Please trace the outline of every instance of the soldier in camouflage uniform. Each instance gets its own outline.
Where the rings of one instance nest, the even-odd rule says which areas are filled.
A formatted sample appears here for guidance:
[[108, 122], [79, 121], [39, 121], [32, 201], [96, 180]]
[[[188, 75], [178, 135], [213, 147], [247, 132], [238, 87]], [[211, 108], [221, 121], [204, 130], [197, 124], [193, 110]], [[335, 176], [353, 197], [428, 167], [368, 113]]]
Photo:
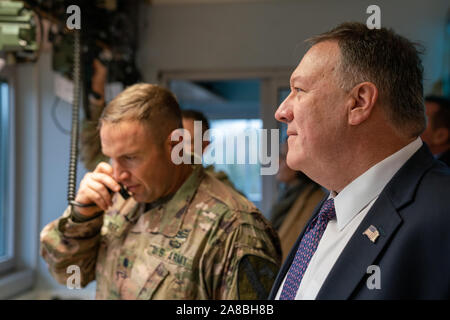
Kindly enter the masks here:
[[[86, 174], [81, 183], [75, 200], [82, 204], [95, 203], [95, 207], [68, 208], [61, 218], [48, 224], [41, 233], [41, 254], [48, 264], [50, 272], [60, 283], [65, 284], [70, 275], [66, 272], [69, 265], [80, 266], [82, 287], [95, 279], [97, 283], [96, 299], [265, 299], [275, 278], [280, 262], [279, 241], [276, 234], [253, 204], [231, 188], [205, 172], [201, 166], [186, 164], [175, 165], [171, 160], [170, 155], [175, 143], [170, 138], [174, 129], [181, 127], [181, 117], [178, 105], [170, 92], [157, 86], [140, 84], [128, 88], [107, 106], [100, 122], [100, 133], [103, 152], [112, 159], [112, 166], [102, 161], [92, 173]], [[106, 187], [118, 192], [119, 182], [128, 187], [134, 196], [126, 200], [117, 192], [111, 197]]]

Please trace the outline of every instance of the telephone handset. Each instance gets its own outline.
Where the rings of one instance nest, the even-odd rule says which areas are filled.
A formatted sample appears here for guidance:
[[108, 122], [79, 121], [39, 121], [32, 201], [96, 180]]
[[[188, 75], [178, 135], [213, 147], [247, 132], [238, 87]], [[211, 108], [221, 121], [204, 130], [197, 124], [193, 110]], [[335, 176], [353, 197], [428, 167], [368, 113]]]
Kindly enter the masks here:
[[[128, 192], [128, 190], [120, 183], [119, 182], [120, 188], [119, 192], [122, 197], [126, 200], [131, 196], [130, 192]], [[108, 190], [110, 193], [111, 194], [113, 193], [111, 189], [110, 191], [109, 187]]]
[[[119, 182], [120, 188], [119, 193], [126, 201], [129, 197], [130, 198], [131, 195], [125, 187], [120, 183]], [[69, 202], [71, 204], [78, 207], [84, 207], [82, 208], [89, 207], [93, 207], [97, 205], [95, 203], [83, 204], [73, 200]], [[110, 194], [113, 194], [113, 191], [108, 188], [107, 189]]]

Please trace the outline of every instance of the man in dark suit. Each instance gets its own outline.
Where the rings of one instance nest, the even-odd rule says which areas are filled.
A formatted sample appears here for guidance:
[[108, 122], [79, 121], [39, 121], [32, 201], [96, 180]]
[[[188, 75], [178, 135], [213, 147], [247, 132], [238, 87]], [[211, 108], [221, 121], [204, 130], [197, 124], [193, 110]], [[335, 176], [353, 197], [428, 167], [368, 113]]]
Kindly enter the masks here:
[[429, 146], [430, 150], [436, 158], [450, 166], [450, 99], [439, 96], [430, 95], [425, 97], [425, 108], [428, 121], [427, 127], [421, 136], [422, 140]]
[[410, 41], [385, 28], [370, 30], [362, 23], [344, 23], [330, 31], [310, 39], [311, 46], [290, 78], [291, 93], [276, 110], [275, 119], [287, 123], [288, 145], [287, 163], [292, 169], [300, 170], [331, 192], [318, 207], [304, 230], [298, 230], [300, 235], [278, 274], [269, 298], [274, 299], [450, 299], [450, 293], [450, 182], [450, 169], [442, 163], [436, 160], [419, 137], [425, 128], [422, 79], [423, 71], [417, 48]]

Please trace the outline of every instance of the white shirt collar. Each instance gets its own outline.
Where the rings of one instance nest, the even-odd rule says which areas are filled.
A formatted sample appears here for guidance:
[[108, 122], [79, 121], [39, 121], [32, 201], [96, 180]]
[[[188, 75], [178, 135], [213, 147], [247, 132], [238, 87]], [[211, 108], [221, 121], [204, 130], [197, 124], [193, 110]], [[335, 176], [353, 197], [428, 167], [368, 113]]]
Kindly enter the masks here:
[[349, 184], [338, 194], [333, 191], [330, 193], [329, 198], [334, 198], [338, 230], [340, 231], [363, 209], [374, 199], [378, 196], [395, 174], [407, 161], [422, 145], [422, 141], [419, 136], [418, 138], [403, 148], [373, 166]]

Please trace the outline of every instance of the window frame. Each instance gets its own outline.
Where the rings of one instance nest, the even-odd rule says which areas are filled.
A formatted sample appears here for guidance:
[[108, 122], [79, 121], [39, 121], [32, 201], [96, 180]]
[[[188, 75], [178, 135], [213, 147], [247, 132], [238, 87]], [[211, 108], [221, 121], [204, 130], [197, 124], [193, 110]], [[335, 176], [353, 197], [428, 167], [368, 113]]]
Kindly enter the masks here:
[[13, 74], [10, 68], [6, 67], [0, 72], [0, 82], [8, 84], [8, 104], [7, 113], [8, 123], [6, 143], [7, 164], [6, 165], [6, 177], [5, 181], [0, 181], [1, 189], [7, 191], [1, 194], [4, 199], [3, 206], [0, 210], [5, 210], [6, 214], [5, 222], [6, 232], [5, 242], [6, 244], [6, 254], [2, 257], [0, 257], [0, 276], [12, 270], [15, 266], [16, 259], [15, 232], [16, 221], [14, 211], [15, 213], [15, 182], [14, 178], [15, 166], [15, 136], [14, 91], [14, 79]]
[[[18, 202], [18, 194], [23, 194], [24, 190], [33, 195], [39, 190], [39, 172], [34, 172], [39, 166], [39, 155], [38, 151], [40, 111], [39, 104], [39, 97], [36, 93], [38, 82], [36, 77], [35, 66], [29, 64], [21, 66], [13, 65], [4, 67], [0, 72], [2, 79], [8, 81], [9, 87], [10, 112], [9, 116], [10, 122], [9, 130], [10, 134], [8, 180], [10, 186], [8, 200], [9, 209], [11, 213], [10, 226], [10, 240], [9, 244], [12, 254], [2, 265], [0, 276], [0, 299], [9, 299], [32, 287], [35, 282], [36, 276], [37, 256], [38, 258], [36, 239], [38, 239], [39, 203], [33, 197], [32, 210], [24, 210], [22, 201]], [[20, 145], [25, 138], [33, 142], [29, 148], [26, 159], [21, 155], [25, 147]], [[27, 80], [17, 81], [19, 77]]]

